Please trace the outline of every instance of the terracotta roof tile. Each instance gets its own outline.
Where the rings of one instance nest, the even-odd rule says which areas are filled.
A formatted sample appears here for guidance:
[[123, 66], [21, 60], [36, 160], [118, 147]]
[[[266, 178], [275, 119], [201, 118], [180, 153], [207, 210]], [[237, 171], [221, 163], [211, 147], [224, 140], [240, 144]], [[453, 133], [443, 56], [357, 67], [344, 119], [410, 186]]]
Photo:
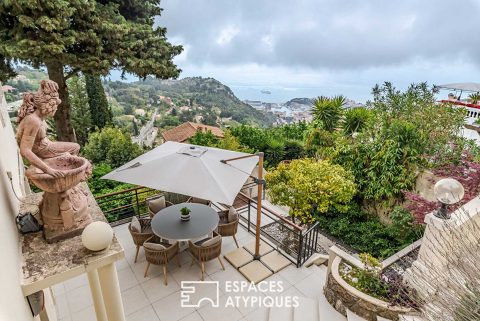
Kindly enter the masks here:
[[167, 141], [184, 142], [190, 138], [195, 135], [196, 131], [200, 130], [204, 132], [211, 131], [214, 136], [218, 137], [222, 137], [224, 136], [223, 132], [220, 128], [212, 126], [190, 122], [186, 122], [176, 127], [162, 133], [162, 136], [166, 142]]

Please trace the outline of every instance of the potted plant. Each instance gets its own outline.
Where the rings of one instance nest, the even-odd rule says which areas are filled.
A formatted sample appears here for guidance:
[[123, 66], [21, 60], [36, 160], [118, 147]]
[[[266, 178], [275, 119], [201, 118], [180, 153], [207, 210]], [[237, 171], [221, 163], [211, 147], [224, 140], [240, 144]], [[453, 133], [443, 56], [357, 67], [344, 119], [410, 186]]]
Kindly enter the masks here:
[[181, 211], [181, 216], [180, 216], [182, 221], [186, 221], [190, 220], [190, 214], [191, 210], [189, 208], [185, 207], [183, 207], [182, 209], [181, 207], [180, 213]]

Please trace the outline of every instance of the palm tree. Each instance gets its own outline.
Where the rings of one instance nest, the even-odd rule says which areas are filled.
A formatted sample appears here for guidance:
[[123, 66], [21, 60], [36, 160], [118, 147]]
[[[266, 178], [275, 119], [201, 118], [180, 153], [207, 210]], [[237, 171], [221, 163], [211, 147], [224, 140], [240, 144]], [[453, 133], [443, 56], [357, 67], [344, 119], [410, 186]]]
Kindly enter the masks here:
[[345, 103], [345, 97], [341, 95], [330, 98], [321, 96], [314, 100], [313, 112], [315, 120], [319, 122], [323, 125], [324, 129], [330, 132], [334, 131], [338, 126], [338, 124], [343, 114], [343, 106]]
[[356, 132], [361, 132], [365, 128], [372, 117], [372, 112], [364, 107], [356, 107], [358, 108], [353, 108], [346, 111], [343, 123], [343, 130], [346, 135], [351, 135]]

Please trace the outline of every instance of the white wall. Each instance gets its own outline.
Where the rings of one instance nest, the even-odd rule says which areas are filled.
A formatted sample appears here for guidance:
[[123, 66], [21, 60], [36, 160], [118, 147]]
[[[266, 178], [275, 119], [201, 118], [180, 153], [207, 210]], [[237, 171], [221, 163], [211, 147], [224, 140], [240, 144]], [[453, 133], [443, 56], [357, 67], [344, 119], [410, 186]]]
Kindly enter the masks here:
[[18, 212], [18, 201], [14, 193], [9, 178], [6, 176], [8, 171], [12, 173], [13, 181], [15, 192], [19, 197], [23, 195], [23, 168], [18, 164], [22, 162], [18, 157], [17, 145], [15, 140], [13, 130], [6, 109], [6, 105], [3, 94], [0, 88], [0, 246], [1, 252], [0, 275], [0, 321], [28, 321], [33, 320], [29, 307], [22, 293], [20, 285], [21, 271], [21, 258], [18, 235], [15, 223], [15, 217]]

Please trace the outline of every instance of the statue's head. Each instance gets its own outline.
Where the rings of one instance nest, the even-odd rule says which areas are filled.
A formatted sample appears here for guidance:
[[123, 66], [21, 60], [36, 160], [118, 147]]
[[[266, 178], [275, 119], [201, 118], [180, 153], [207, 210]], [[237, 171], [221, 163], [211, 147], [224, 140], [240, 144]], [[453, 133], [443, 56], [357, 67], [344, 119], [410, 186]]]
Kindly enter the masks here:
[[53, 117], [56, 111], [58, 106], [61, 102], [59, 98], [58, 89], [59, 88], [57, 83], [53, 81], [49, 80], [42, 80], [40, 83], [40, 87], [38, 91], [33, 94], [33, 100], [36, 110], [37, 108], [44, 117]]
[[28, 92], [24, 94], [23, 99], [23, 103], [18, 111], [18, 117], [17, 122], [19, 123], [27, 116], [31, 114], [37, 110], [39, 110], [43, 117], [53, 117], [56, 111], [58, 106], [61, 102], [59, 98], [58, 90], [58, 86], [56, 82], [49, 80], [42, 80], [40, 83], [40, 89], [35, 93]]

